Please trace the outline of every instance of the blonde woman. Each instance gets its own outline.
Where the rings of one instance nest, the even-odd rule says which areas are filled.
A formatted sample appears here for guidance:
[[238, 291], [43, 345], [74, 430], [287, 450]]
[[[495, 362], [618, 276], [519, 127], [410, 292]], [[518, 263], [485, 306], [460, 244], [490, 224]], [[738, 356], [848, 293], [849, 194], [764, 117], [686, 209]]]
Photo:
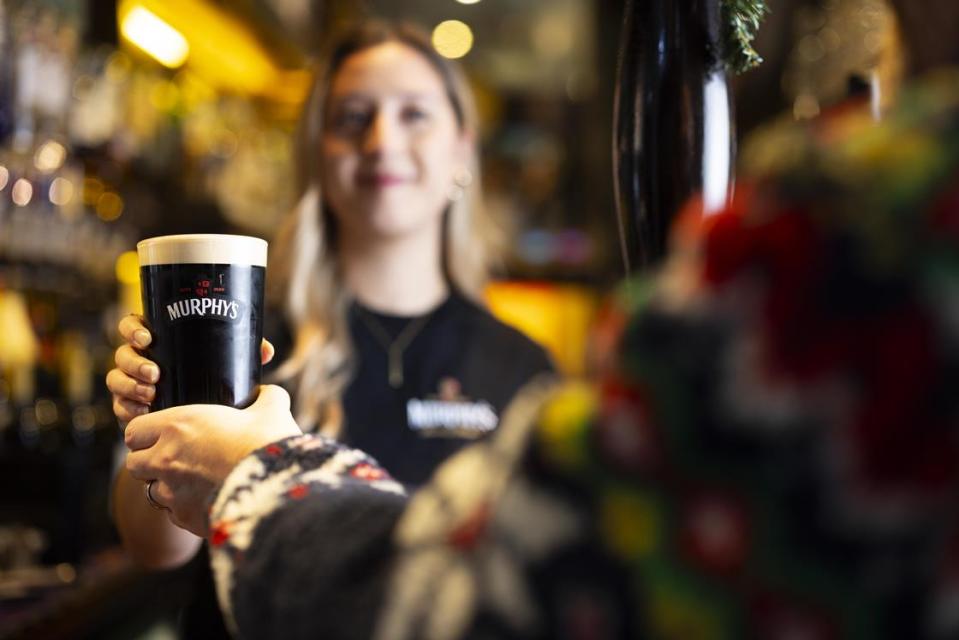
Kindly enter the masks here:
[[[291, 382], [297, 399], [293, 418], [285, 391], [265, 386], [256, 405], [242, 411], [213, 406], [157, 412], [151, 420], [169, 418], [167, 438], [156, 443], [172, 452], [202, 442], [202, 474], [208, 483], [217, 484], [241, 456], [283, 435], [316, 428], [372, 455], [396, 480], [413, 486], [426, 480], [436, 466], [456, 450], [496, 429], [500, 414], [515, 392], [535, 375], [552, 369], [543, 349], [493, 318], [479, 303], [491, 259], [488, 225], [480, 209], [476, 117], [467, 85], [455, 65], [437, 54], [418, 30], [376, 22], [362, 25], [335, 45], [306, 105], [300, 140], [302, 197], [271, 251], [271, 270], [285, 276], [285, 308], [295, 336], [292, 354], [277, 373]], [[202, 540], [175, 525], [187, 525], [198, 515], [154, 510], [144, 495], [143, 482], [157, 478], [134, 477], [123, 471], [118, 478], [115, 495], [116, 520], [125, 546], [138, 560], [151, 567], [177, 567], [195, 554]], [[121, 321], [120, 332], [128, 342], [116, 351], [117, 366], [107, 377], [118, 419], [124, 423], [148, 412], [160, 371], [140, 354], [151, 338], [139, 318], [130, 316]], [[149, 499], [160, 505], [173, 504], [176, 494], [199, 490], [195, 483], [179, 484], [156, 480]], [[249, 438], [235, 438], [236, 421], [263, 426]], [[232, 434], [218, 447], [216, 434]], [[264, 360], [272, 358], [272, 347], [265, 345]]]

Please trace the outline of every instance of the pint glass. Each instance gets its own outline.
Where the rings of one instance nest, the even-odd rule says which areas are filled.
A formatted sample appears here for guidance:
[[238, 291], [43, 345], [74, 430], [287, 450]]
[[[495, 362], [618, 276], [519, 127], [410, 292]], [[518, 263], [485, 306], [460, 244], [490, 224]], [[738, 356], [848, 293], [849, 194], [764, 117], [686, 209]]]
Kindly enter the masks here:
[[145, 319], [153, 338], [145, 355], [160, 367], [153, 410], [187, 404], [221, 404], [243, 409], [255, 400], [261, 373], [260, 347], [263, 330], [263, 301], [267, 243], [261, 239], [243, 236], [198, 234], [155, 237], [138, 242], [142, 298]]

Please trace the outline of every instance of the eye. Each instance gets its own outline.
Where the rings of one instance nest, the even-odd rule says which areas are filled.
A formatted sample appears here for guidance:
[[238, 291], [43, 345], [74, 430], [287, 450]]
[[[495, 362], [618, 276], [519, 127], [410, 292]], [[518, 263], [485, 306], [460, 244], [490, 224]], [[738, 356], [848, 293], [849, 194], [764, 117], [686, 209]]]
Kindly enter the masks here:
[[404, 107], [400, 114], [404, 123], [419, 123], [428, 120], [430, 114], [429, 114], [427, 110], [415, 105], [409, 105]]
[[370, 125], [372, 114], [372, 110], [356, 106], [343, 106], [334, 113], [332, 124], [335, 129], [346, 132], [358, 132], [363, 130]]

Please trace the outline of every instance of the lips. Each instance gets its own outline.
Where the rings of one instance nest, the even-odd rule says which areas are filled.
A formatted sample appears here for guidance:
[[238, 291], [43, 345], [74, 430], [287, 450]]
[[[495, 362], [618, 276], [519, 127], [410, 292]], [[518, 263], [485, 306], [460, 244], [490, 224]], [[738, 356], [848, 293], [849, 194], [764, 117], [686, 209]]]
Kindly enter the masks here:
[[410, 182], [410, 178], [397, 174], [377, 172], [379, 173], [363, 174], [359, 175], [357, 181], [361, 186], [382, 188], [401, 185]]

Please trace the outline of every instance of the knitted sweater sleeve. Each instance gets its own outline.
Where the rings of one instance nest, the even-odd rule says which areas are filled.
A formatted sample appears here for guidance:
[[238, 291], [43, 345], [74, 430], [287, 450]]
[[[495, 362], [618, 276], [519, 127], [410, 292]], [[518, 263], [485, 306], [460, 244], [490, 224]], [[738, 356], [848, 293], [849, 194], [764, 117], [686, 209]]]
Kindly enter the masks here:
[[229, 627], [241, 638], [285, 637], [369, 638], [393, 556], [391, 533], [407, 501], [405, 490], [367, 455], [320, 436], [306, 435], [288, 438], [255, 451], [237, 465], [220, 488], [211, 509], [210, 550], [218, 598]]

